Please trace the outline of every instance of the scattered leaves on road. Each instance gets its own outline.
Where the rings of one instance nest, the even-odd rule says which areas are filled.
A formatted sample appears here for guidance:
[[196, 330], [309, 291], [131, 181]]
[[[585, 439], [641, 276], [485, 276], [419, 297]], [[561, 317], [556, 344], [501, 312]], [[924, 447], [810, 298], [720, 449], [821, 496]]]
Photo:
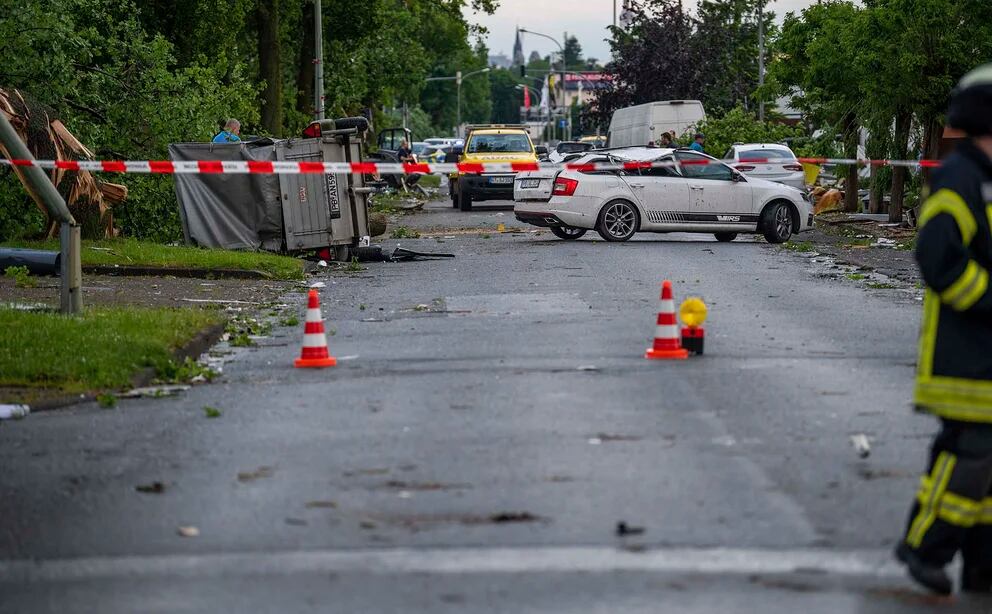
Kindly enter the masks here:
[[204, 406], [203, 408], [206, 418], [211, 419], [218, 418], [222, 415], [222, 411], [220, 409], [210, 406]]
[[243, 482], [251, 482], [258, 479], [272, 477], [274, 471], [272, 467], [266, 466], [260, 466], [255, 471], [247, 472], [239, 472], [237, 476], [238, 481]]
[[162, 482], [157, 481], [147, 484], [139, 485], [135, 486], [135, 490], [142, 493], [155, 494], [160, 494], [164, 492], [166, 487]]
[[114, 394], [106, 393], [102, 393], [97, 395], [96, 399], [100, 407], [104, 409], [112, 409], [116, 407], [117, 403], [117, 398]]

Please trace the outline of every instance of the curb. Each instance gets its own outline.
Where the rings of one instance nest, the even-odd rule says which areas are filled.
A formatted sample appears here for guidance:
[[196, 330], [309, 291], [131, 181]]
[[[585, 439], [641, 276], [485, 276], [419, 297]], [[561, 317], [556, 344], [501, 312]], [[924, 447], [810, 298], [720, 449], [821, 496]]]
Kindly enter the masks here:
[[242, 279], [274, 279], [273, 275], [264, 271], [256, 270], [230, 269], [181, 268], [117, 265], [89, 265], [82, 267], [83, 272], [87, 274], [115, 276], [170, 276], [188, 278], [219, 278]]

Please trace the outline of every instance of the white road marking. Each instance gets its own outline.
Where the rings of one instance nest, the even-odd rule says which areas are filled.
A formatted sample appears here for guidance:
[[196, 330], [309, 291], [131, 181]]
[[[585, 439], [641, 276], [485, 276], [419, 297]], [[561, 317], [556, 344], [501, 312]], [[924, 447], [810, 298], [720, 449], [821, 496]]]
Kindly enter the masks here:
[[677, 548], [651, 549], [638, 552], [608, 547], [578, 546], [571, 547], [473, 548], [440, 548], [302, 551], [261, 553], [236, 553], [77, 558], [73, 559], [0, 561], [0, 582], [52, 582], [120, 578], [170, 577], [211, 577], [249, 575], [283, 575], [315, 573], [413, 574], [580, 573], [649, 572], [700, 575], [820, 573], [843, 576], [895, 577], [905, 575], [889, 551], [873, 550]]

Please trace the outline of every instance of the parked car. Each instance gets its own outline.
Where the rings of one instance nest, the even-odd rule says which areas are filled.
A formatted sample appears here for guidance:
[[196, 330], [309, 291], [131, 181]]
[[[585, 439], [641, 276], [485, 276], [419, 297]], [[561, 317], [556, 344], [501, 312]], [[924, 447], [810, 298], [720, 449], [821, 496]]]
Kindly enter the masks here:
[[602, 148], [606, 146], [606, 137], [604, 136], [591, 135], [581, 137], [580, 142], [585, 143], [590, 143], [592, 147], [597, 149]]
[[788, 146], [777, 144], [734, 144], [724, 156], [724, 160], [745, 175], [788, 185], [801, 190], [806, 190], [804, 170], [794, 153]]
[[593, 149], [593, 143], [575, 141], [560, 141], [550, 153], [548, 157], [549, 161], [555, 163], [561, 163], [567, 160], [576, 158], [581, 154]]
[[694, 100], [673, 100], [652, 102], [616, 110], [612, 116], [607, 139], [607, 147], [632, 147], [645, 146], [650, 142], [657, 142], [664, 132], [674, 132], [678, 137], [706, 118], [702, 102]]
[[760, 233], [771, 243], [784, 243], [795, 233], [811, 230], [813, 224], [812, 205], [805, 193], [791, 187], [745, 175], [711, 156], [690, 150], [638, 147], [613, 150], [592, 150], [572, 164], [602, 163], [620, 167], [626, 162], [659, 162], [670, 166], [630, 170], [578, 170], [544, 169], [518, 174], [514, 184], [515, 214], [518, 220], [540, 227], [547, 227], [559, 238], [573, 240], [594, 229], [607, 241], [627, 241], [637, 232], [710, 232], [721, 242], [733, 241], [739, 233]]
[[411, 147], [414, 154], [419, 162], [435, 164], [444, 162], [445, 158], [445, 153], [441, 145], [436, 146], [430, 145], [425, 142], [414, 142]]
[[[449, 161], [476, 163], [537, 162], [538, 150], [534, 147], [526, 127], [519, 125], [492, 124], [494, 125], [467, 126], [464, 148], [456, 148], [460, 156], [457, 160], [453, 158]], [[453, 204], [462, 211], [470, 211], [474, 201], [491, 200], [513, 200], [515, 172], [485, 172], [481, 174], [459, 173], [451, 176], [451, 185], [449, 190]]]

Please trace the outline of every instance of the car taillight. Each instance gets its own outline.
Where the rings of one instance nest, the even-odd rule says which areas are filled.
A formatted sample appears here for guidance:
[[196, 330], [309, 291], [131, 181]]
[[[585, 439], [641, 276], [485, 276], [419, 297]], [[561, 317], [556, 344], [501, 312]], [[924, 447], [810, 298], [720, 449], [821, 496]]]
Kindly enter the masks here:
[[578, 185], [578, 181], [573, 179], [565, 178], [559, 178], [555, 180], [552, 195], [555, 196], [572, 196], [576, 190]]
[[742, 172], [747, 172], [752, 171], [756, 168], [752, 165], [739, 164], [735, 166], [736, 169]]
[[782, 166], [784, 169], [790, 171], [803, 171], [803, 168], [801, 164], [787, 164]]

